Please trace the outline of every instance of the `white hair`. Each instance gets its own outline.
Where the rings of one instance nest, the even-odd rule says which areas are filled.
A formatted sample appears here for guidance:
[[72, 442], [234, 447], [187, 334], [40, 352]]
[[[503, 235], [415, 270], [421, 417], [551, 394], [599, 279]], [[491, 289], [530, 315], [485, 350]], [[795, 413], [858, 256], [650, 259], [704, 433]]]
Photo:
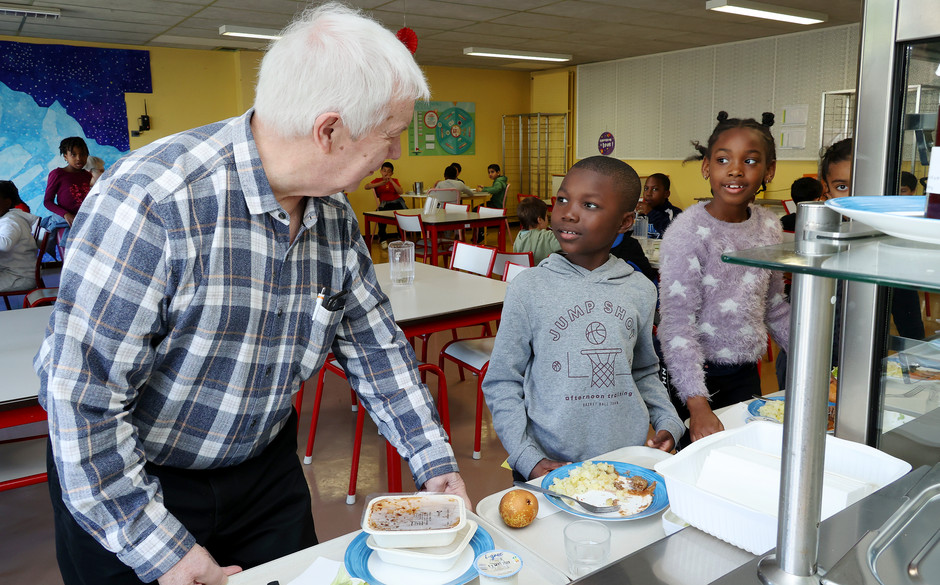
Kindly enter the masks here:
[[305, 136], [311, 132], [317, 117], [326, 112], [337, 112], [354, 140], [369, 133], [386, 119], [392, 101], [428, 99], [430, 94], [426, 79], [407, 48], [388, 30], [356, 10], [335, 2], [330, 2], [317, 7], [308, 8], [284, 30], [280, 39], [271, 44], [261, 63], [254, 106], [256, 113], [274, 132], [285, 138]]

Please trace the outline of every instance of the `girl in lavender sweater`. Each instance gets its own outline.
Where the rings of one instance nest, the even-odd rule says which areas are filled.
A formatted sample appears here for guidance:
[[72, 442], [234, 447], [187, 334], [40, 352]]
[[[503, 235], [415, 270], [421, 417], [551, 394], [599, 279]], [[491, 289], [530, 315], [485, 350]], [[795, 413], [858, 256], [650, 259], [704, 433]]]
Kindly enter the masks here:
[[721, 262], [721, 253], [780, 243], [782, 230], [775, 214], [750, 203], [774, 176], [776, 159], [774, 141], [768, 127], [773, 124], [773, 114], [765, 113], [761, 123], [751, 119], [729, 119], [727, 112], [719, 112], [718, 123], [706, 145], [693, 142], [702, 160], [702, 175], [710, 184], [713, 200], [692, 206], [674, 219], [661, 244], [660, 291], [662, 320], [657, 330], [670, 379], [680, 400], [690, 413], [690, 436], [692, 441], [724, 429], [712, 410], [760, 394], [760, 380], [757, 365], [765, 349], [768, 330], [785, 351], [788, 347], [789, 305], [784, 301], [782, 275], [766, 270]]

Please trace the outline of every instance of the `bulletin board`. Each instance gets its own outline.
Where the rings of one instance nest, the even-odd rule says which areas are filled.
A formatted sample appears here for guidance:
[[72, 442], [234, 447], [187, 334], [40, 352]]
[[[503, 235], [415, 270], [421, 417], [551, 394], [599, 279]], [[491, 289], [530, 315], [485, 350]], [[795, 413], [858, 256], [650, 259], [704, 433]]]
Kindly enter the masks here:
[[408, 130], [409, 152], [410, 156], [437, 156], [470, 155], [475, 154], [475, 102], [416, 102], [413, 118]]
[[[805, 144], [800, 148], [778, 148], [778, 159], [813, 160], [818, 159], [822, 93], [856, 86], [859, 28], [856, 24], [648, 56], [578, 66], [577, 95], [576, 157], [580, 159], [598, 154], [598, 138], [605, 132], [612, 133], [616, 145], [610, 156], [622, 159], [683, 159], [695, 153], [690, 140], [706, 141], [715, 125], [718, 111], [725, 110], [733, 117], [753, 117], [759, 120], [763, 111], [775, 112], [776, 121], [772, 132], [780, 145], [781, 131], [793, 134], [805, 133]], [[787, 108], [802, 113], [803, 123], [785, 126], [782, 122]]]

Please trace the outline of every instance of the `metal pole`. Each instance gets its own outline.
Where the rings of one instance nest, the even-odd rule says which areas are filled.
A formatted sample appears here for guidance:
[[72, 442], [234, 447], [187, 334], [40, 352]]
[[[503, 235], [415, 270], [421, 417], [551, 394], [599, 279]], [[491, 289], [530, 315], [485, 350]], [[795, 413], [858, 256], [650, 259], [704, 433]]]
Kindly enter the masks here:
[[[763, 583], [776, 585], [819, 584], [816, 572], [824, 463], [829, 378], [834, 317], [835, 280], [825, 277], [794, 273], [793, 277], [785, 409], [776, 554], [760, 560], [758, 574]], [[840, 215], [820, 203], [800, 204], [797, 218], [796, 251], [803, 255], [829, 255], [837, 250], [832, 244], [821, 243], [813, 237], [813, 233], [839, 231]]]

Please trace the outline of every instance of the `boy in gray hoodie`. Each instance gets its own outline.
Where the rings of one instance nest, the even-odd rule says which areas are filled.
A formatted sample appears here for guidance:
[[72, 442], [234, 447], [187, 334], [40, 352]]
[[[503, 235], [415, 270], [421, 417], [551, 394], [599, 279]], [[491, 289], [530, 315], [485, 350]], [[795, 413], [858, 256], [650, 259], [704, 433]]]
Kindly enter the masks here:
[[[577, 162], [565, 177], [552, 212], [552, 227], [564, 254], [554, 254], [538, 266], [522, 272], [508, 287], [499, 330], [483, 387], [495, 429], [509, 455], [508, 461], [516, 477], [532, 479], [572, 461], [581, 461], [621, 447], [643, 444], [670, 452], [685, 429], [657, 375], [659, 363], [653, 348], [652, 329], [656, 295], [655, 285], [622, 260], [610, 255], [611, 246], [618, 234], [631, 230], [640, 189], [639, 177], [629, 165], [610, 157], [596, 156]], [[654, 437], [647, 442], [648, 429], [652, 423]]]

